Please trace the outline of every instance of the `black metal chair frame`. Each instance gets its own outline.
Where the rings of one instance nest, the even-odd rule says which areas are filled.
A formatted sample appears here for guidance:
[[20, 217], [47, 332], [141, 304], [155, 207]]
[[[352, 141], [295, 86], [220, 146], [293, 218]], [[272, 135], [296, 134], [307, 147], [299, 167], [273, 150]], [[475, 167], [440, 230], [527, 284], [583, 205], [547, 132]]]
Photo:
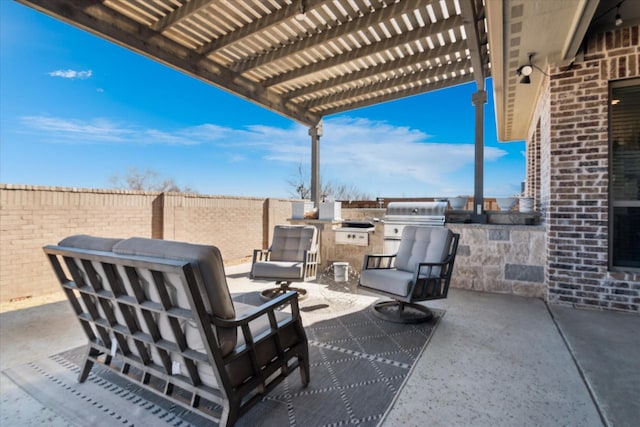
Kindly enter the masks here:
[[[44, 250], [67, 297], [88, 339], [86, 353], [79, 377], [79, 383], [86, 380], [93, 365], [97, 363], [155, 393], [222, 425], [233, 425], [236, 420], [298, 367], [304, 386], [309, 383], [309, 357], [307, 340], [300, 317], [297, 295], [292, 291], [233, 319], [223, 319], [211, 315], [202, 296], [203, 278], [196, 263], [182, 260], [120, 255], [109, 252], [46, 245]], [[228, 354], [222, 354], [216, 328], [234, 329], [245, 339]], [[190, 307], [177, 307], [171, 300], [167, 283], [176, 278], [184, 286]], [[182, 324], [196, 324], [205, 350], [190, 348]], [[197, 367], [202, 363], [211, 365], [217, 387], [203, 384]], [[266, 317], [270, 326], [258, 336], [253, 335], [249, 322]], [[143, 290], [143, 286], [153, 286], [160, 296], [161, 302], [150, 301]], [[188, 375], [173, 373], [172, 360], [178, 358], [185, 364]], [[156, 320], [162, 316], [169, 321], [171, 332], [164, 336]], [[230, 372], [242, 368], [244, 380], [233, 379]], [[303, 337], [299, 342], [284, 342], [283, 336]], [[277, 355], [265, 361], [265, 348]], [[125, 279], [134, 293], [128, 293], [123, 284]], [[160, 356], [162, 363], [154, 361], [152, 352]], [[68, 279], [66, 269], [73, 279]]]
[[[389, 297], [391, 300], [378, 301], [372, 305], [373, 312], [376, 316], [385, 320], [400, 323], [418, 323], [427, 321], [433, 318], [433, 312], [427, 307], [416, 302], [420, 302], [446, 298], [447, 296], [460, 236], [458, 233], [452, 233], [452, 237], [446, 258], [441, 262], [425, 263], [419, 263], [413, 275], [409, 292], [403, 296], [377, 289], [370, 288], [359, 282], [358, 287], [362, 289]], [[397, 254], [366, 254], [364, 260], [363, 270], [372, 269], [382, 269], [391, 270], [395, 269], [395, 261]], [[440, 273], [437, 277], [433, 277], [432, 270], [440, 266]]]
[[[300, 299], [306, 298], [307, 294], [307, 290], [303, 288], [295, 287], [290, 286], [292, 282], [304, 282], [316, 279], [319, 259], [318, 250], [318, 240], [317, 231], [314, 231], [314, 237], [311, 243], [311, 248], [303, 251], [302, 255], [295, 261], [274, 260], [272, 256], [273, 252], [273, 245], [267, 249], [254, 249], [252, 259], [252, 265], [249, 277], [253, 280], [266, 280], [275, 282], [275, 287], [261, 291], [261, 300], [268, 301], [291, 290], [297, 292]], [[296, 264], [302, 263], [299, 277], [281, 277], [276, 274], [256, 274], [254, 270], [254, 265], [261, 262], [288, 263]], [[285, 228], [292, 228], [299, 227], [306, 228], [309, 226], [275, 226]]]
[[[267, 301], [291, 291], [297, 292], [300, 299], [304, 299], [307, 295], [307, 289], [291, 286], [291, 282], [303, 282], [315, 279], [317, 275], [318, 257], [317, 249], [312, 251], [304, 251], [303, 268], [302, 266], [303, 275], [298, 279], [275, 279], [275, 287], [261, 291], [261, 299]], [[255, 249], [253, 253], [252, 264], [263, 261], [270, 262], [271, 253], [271, 249]], [[273, 278], [257, 277], [252, 275], [251, 280], [273, 280]]]

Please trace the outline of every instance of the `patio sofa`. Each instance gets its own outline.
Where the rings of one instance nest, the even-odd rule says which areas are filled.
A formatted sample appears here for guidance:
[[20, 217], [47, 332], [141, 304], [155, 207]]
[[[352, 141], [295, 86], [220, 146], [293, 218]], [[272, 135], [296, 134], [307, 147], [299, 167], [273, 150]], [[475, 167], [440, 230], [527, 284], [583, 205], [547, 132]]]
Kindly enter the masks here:
[[308, 344], [299, 313], [298, 301], [295, 292], [284, 294], [258, 307], [232, 301], [227, 284], [221, 255], [217, 247], [143, 238], [113, 239], [79, 235], [66, 238], [57, 245], [43, 247], [88, 339], [86, 354], [79, 376], [80, 383], [86, 380], [93, 365], [98, 363], [166, 398], [222, 425], [233, 425], [237, 419], [289, 374], [299, 368], [304, 386], [309, 382]]

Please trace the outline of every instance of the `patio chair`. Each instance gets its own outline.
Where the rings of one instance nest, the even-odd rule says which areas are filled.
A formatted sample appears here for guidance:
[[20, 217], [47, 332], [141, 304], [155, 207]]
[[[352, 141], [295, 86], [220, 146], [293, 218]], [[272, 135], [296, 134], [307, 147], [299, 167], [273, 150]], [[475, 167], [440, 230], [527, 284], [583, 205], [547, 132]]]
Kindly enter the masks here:
[[300, 298], [304, 298], [307, 292], [305, 289], [290, 287], [291, 282], [302, 282], [315, 279], [317, 274], [318, 254], [318, 240], [316, 227], [307, 225], [275, 225], [272, 243], [268, 250], [258, 249], [254, 250], [250, 278], [256, 280], [275, 281], [277, 286], [273, 288], [262, 291], [261, 296], [265, 301], [292, 290], [298, 292]]
[[449, 286], [459, 239], [459, 235], [444, 227], [416, 226], [405, 226], [397, 253], [390, 255], [365, 255], [363, 268], [358, 284], [358, 288], [389, 297], [391, 300], [377, 301], [372, 307], [375, 315], [386, 320], [401, 323], [417, 323], [429, 320], [434, 316], [430, 309], [416, 302], [446, 298]]
[[99, 364], [151, 391], [224, 426], [231, 425], [244, 413], [287, 376], [299, 367], [303, 385], [309, 383], [309, 360], [307, 339], [301, 321], [296, 293], [290, 292], [258, 307], [232, 301], [227, 284], [221, 255], [217, 247], [142, 238], [109, 239], [86, 236], [72, 236], [61, 241], [58, 246], [48, 246], [44, 249], [88, 339], [86, 354], [79, 375], [80, 383], [86, 380], [94, 364]]

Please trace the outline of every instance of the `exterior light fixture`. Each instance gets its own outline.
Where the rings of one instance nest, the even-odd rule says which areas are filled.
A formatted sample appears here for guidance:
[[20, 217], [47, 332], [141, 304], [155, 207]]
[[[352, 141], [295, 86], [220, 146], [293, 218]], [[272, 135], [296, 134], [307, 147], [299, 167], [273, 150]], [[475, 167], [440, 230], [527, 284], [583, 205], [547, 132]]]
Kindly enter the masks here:
[[517, 71], [517, 75], [523, 77], [520, 81], [521, 84], [531, 84], [530, 75], [533, 71], [533, 67], [530, 65], [524, 65], [520, 67], [519, 67]]
[[615, 25], [617, 27], [621, 26], [623, 24], [623, 20], [620, 14], [620, 12], [619, 10], [624, 0], [622, 1], [620, 1], [616, 6]]
[[530, 76], [533, 71], [534, 67], [532, 63], [533, 53], [529, 53], [529, 63], [521, 66], [516, 70], [517, 75], [523, 77], [520, 81], [521, 84], [530, 84], [531, 82]]
[[[609, 27], [611, 22], [611, 13], [615, 8], [615, 14], [613, 22], [615, 25], [615, 27], [619, 27], [623, 25], [624, 21], [621, 15], [620, 10], [621, 6], [625, 3], [626, 0], [620, 0], [614, 5], [605, 10], [599, 15], [592, 20], [592, 23], [596, 22], [603, 18], [608, 22], [603, 26]], [[614, 0], [610, 0], [611, 4]], [[603, 0], [601, 3], [605, 3]]]

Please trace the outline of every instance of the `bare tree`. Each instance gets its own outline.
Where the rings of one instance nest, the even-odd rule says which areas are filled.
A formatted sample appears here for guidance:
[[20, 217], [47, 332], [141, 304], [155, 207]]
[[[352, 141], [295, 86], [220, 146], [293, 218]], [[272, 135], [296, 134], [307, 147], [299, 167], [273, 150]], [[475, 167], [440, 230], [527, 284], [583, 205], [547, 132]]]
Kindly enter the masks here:
[[180, 187], [173, 178], [164, 179], [155, 171], [147, 168], [144, 172], [140, 172], [136, 167], [130, 167], [125, 176], [114, 175], [109, 178], [109, 182], [113, 188], [133, 190], [143, 191], [164, 192], [175, 192], [194, 193], [197, 192], [188, 186]]
[[[350, 201], [355, 200], [367, 200], [371, 198], [370, 195], [361, 191], [354, 185], [349, 185], [337, 183], [330, 181], [324, 184], [321, 179], [321, 198], [332, 198], [336, 200]], [[291, 188], [290, 194], [303, 199], [309, 199], [311, 192], [308, 176], [305, 171], [301, 162], [297, 168], [297, 172], [296, 177], [287, 181]]]
[[291, 187], [290, 194], [301, 199], [306, 199], [310, 198], [311, 190], [308, 178], [308, 176], [305, 172], [301, 161], [297, 168], [297, 175], [294, 176], [294, 178], [287, 180], [287, 184]]
[[331, 197], [336, 200], [346, 201], [361, 200], [368, 200], [372, 197], [367, 193], [361, 191], [353, 184], [349, 185], [341, 183], [337, 183], [330, 181], [326, 185], [322, 185], [322, 193], [323, 197]]

